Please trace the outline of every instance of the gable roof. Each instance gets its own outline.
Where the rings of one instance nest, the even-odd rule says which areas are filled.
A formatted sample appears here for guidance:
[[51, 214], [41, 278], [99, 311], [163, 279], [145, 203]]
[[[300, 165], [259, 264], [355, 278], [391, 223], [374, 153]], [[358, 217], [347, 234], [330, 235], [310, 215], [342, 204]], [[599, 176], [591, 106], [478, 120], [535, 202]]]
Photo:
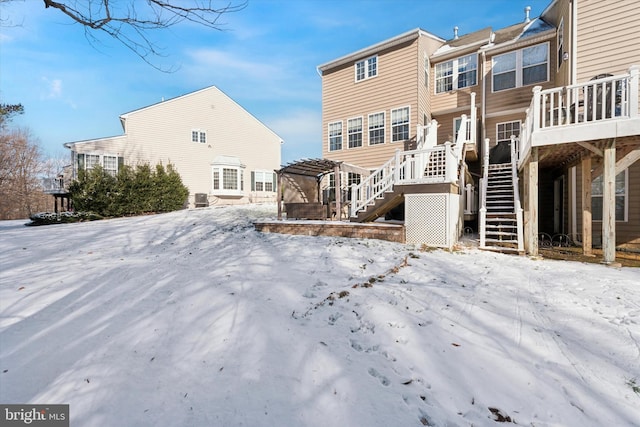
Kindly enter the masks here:
[[120, 115], [119, 117], [124, 131], [126, 132], [125, 122], [130, 116], [153, 108], [159, 105], [163, 105], [174, 102], [209, 91], [214, 92], [224, 97], [229, 101], [234, 104], [270, 132], [283, 143], [283, 139], [267, 126], [234, 100], [216, 86], [212, 85], [201, 89], [161, 101]]
[[359, 50], [318, 66], [317, 69], [321, 72], [355, 61], [355, 60], [371, 56], [380, 51], [394, 47], [406, 42], [417, 39], [418, 37], [423, 36], [429, 37], [440, 42], [445, 42], [445, 40], [438, 37], [419, 28], [417, 28], [407, 32]]

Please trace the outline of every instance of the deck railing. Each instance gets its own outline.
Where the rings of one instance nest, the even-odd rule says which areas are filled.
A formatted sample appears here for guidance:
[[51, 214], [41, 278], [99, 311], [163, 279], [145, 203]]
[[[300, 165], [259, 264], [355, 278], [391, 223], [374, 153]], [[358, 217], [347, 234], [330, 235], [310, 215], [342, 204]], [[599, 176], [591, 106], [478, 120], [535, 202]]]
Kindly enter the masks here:
[[615, 76], [602, 75], [587, 82], [568, 86], [543, 90], [540, 86], [534, 87], [532, 99], [521, 130], [519, 148], [519, 159], [525, 159], [531, 149], [532, 137], [535, 132], [572, 126], [599, 123], [612, 120], [629, 118], [638, 116], [639, 66], [632, 66], [627, 74]]
[[55, 178], [47, 178], [41, 178], [41, 187], [44, 193], [49, 194], [60, 194], [68, 192], [68, 189], [64, 180], [64, 179], [59, 177]]

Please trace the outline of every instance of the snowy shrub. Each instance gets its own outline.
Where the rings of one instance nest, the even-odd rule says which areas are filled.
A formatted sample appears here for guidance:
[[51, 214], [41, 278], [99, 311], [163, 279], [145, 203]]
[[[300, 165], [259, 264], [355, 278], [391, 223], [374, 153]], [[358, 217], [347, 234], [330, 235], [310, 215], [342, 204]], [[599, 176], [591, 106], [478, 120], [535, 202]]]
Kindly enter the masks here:
[[129, 166], [122, 166], [116, 176], [109, 174], [100, 167], [96, 167], [89, 171], [80, 173], [77, 180], [70, 186], [70, 192], [75, 208], [81, 211], [92, 211], [106, 217], [112, 217], [174, 211], [184, 207], [188, 197], [189, 192], [182, 182], [181, 177], [171, 164], [165, 168], [161, 163], [153, 168], [146, 163], [133, 168]]
[[100, 216], [90, 212], [63, 212], [59, 213], [45, 212], [40, 212], [30, 216], [31, 223], [25, 225], [43, 225], [67, 223], [96, 220], [103, 218]]

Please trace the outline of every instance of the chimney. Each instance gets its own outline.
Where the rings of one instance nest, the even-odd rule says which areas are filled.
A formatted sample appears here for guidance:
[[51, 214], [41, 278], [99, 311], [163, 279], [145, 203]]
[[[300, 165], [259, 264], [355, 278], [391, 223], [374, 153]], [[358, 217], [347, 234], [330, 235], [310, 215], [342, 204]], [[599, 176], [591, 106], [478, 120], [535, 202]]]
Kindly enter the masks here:
[[530, 6], [526, 6], [524, 10], [525, 12], [525, 21], [523, 21], [527, 23], [531, 21], [530, 17], [531, 6], [530, 8]]
[[454, 29], [454, 39], [458, 39], [458, 28], [459, 30], [458, 26], [454, 26], [453, 31]]

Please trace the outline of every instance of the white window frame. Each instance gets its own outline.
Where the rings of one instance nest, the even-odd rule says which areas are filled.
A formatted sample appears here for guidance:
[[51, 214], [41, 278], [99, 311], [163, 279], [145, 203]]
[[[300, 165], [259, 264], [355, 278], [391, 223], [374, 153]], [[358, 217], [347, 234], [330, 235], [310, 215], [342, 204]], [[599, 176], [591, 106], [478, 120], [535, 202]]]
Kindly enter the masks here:
[[[364, 120], [362, 116], [354, 117], [347, 120], [347, 149], [359, 148], [363, 146], [363, 138]], [[359, 145], [352, 145], [352, 136], [354, 137], [359, 134]], [[357, 126], [352, 126], [352, 123], [359, 121], [359, 131]]]
[[[434, 91], [437, 94], [452, 92], [465, 88], [474, 86], [478, 84], [478, 57], [477, 53], [472, 53], [472, 54], [461, 56], [448, 61], [441, 62], [434, 65], [435, 85]], [[475, 67], [468, 70], [462, 71], [460, 70], [461, 62], [467, 58], [473, 58], [475, 61]], [[463, 86], [460, 85], [460, 76], [463, 74], [472, 72], [474, 72], [474, 80]], [[440, 82], [451, 77], [451, 89], [440, 89], [439, 81]], [[445, 68], [451, 73], [449, 74], [442, 75], [442, 69]]]
[[510, 137], [513, 132], [510, 132], [508, 136], [503, 129], [502, 132], [504, 134], [504, 138], [500, 138], [501, 133], [500, 126], [506, 127], [507, 126], [511, 126], [511, 130], [513, 130], [513, 126], [516, 122], [518, 125], [518, 133], [515, 137], [519, 137], [522, 130], [522, 124], [521, 120], [512, 120], [514, 121], [502, 122], [496, 124], [496, 144], [503, 141], [511, 141]]
[[[397, 108], [391, 110], [390, 118], [391, 120], [391, 142], [401, 142], [409, 139], [410, 135], [410, 119], [411, 115], [410, 106], [405, 106]], [[406, 121], [399, 122], [395, 122], [394, 117], [394, 113], [398, 113], [405, 110], [406, 110]], [[396, 132], [397, 128], [401, 128], [400, 127], [404, 128], [401, 132], [407, 136], [406, 138], [397, 139], [397, 134], [400, 132]]]
[[252, 191], [257, 192], [267, 192], [271, 193], [276, 192], [275, 184], [274, 184], [276, 172], [264, 170], [255, 170], [252, 174], [252, 181], [251, 185]]
[[[211, 184], [211, 194], [218, 196], [233, 196], [240, 197], [244, 195], [244, 166], [235, 164], [215, 163], [211, 166], [212, 181]], [[227, 180], [231, 171], [235, 171], [235, 182], [233, 183]]]
[[343, 146], [343, 126], [342, 121], [336, 121], [328, 123], [328, 151], [338, 151], [342, 150]]
[[191, 132], [191, 141], [195, 143], [200, 143], [205, 144], [206, 142], [206, 131], [198, 129], [192, 129]]
[[[385, 134], [386, 130], [385, 128], [386, 122], [385, 124], [386, 118], [385, 111], [381, 111], [383, 112], [372, 113], [368, 115], [368, 127], [367, 125], [368, 133], [368, 146], [377, 145], [381, 145], [385, 143]], [[376, 127], [372, 127], [372, 117], [382, 115], [381, 126], [376, 125]], [[382, 141], [372, 143], [372, 131], [377, 133], [381, 132]]]
[[378, 76], [378, 54], [370, 57], [356, 62], [354, 66], [354, 77], [356, 82], [362, 81]]
[[[104, 171], [112, 175], [112, 176], [116, 176], [119, 170], [119, 156], [115, 154], [109, 153], [94, 153], [96, 152], [81, 153], [75, 152], [75, 168], [80, 171], [78, 156], [82, 155], [84, 157], [82, 170], [88, 171], [93, 169], [97, 165], [103, 168]], [[115, 164], [115, 168], [107, 168], [105, 164], [105, 158], [114, 159]], [[87, 161], [91, 158], [91, 162]]]
[[[602, 174], [592, 181], [591, 197], [592, 197], [592, 222], [602, 222], [602, 211], [596, 211], [593, 207], [594, 205], [593, 198], [603, 198], [602, 179]], [[616, 222], [628, 222], [629, 214], [628, 216], [629, 200], [629, 183], [628, 179], [629, 177], [628, 168], [616, 175], [616, 181], [619, 174], [624, 174], [623, 181], [624, 179], [624, 191], [621, 193], [616, 193], [615, 198], [620, 197], [624, 199], [623, 218], [619, 220], [616, 214]], [[596, 181], [600, 180], [599, 186], [599, 190]], [[596, 219], [597, 215], [601, 218]]]
[[[492, 93], [540, 84], [549, 81], [550, 77], [550, 49], [549, 42], [545, 42], [533, 45], [492, 57], [491, 83], [492, 87]], [[547, 53], [546, 57], [546, 61], [535, 64], [531, 64], [526, 67], [523, 66], [523, 53], [525, 50], [545, 45]], [[546, 63], [546, 79], [527, 83], [523, 83], [523, 69], [541, 65]], [[494, 73], [496, 59], [499, 58], [515, 54], [515, 68], [499, 72], [501, 73]], [[495, 90], [495, 77], [504, 74], [511, 73], [515, 71], [515, 81], [514, 86]]]

